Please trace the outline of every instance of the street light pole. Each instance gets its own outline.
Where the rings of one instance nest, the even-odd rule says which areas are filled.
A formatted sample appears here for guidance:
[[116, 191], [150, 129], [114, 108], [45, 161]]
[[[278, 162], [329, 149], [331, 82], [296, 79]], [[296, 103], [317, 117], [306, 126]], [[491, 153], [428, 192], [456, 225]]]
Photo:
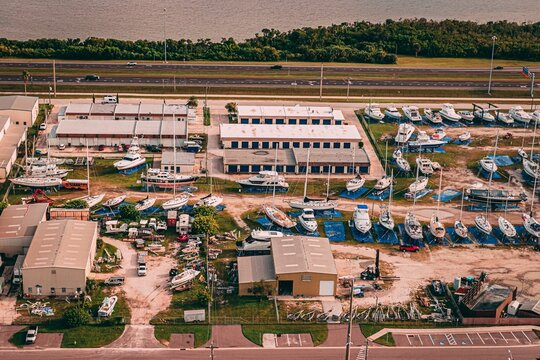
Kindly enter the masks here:
[[347, 103], [349, 100], [349, 95], [350, 89], [351, 79], [350, 76], [347, 80]]
[[167, 45], [166, 40], [166, 13], [167, 9], [165, 7], [163, 10], [164, 17], [163, 20], [164, 39], [164, 63], [167, 63]]
[[492, 51], [491, 60], [490, 71], [488, 89], [488, 95], [492, 95], [491, 94], [492, 76], [493, 70], [494, 52], [495, 48], [495, 42], [497, 39], [497, 37], [496, 36], [492, 36]]
[[323, 88], [323, 64], [321, 64], [320, 82], [320, 100], [322, 100]]

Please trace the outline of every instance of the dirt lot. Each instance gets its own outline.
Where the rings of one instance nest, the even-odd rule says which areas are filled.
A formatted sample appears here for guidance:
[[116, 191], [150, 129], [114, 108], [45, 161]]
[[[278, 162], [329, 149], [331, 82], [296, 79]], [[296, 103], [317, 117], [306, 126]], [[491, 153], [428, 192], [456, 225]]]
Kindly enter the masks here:
[[[374, 305], [377, 297], [380, 304], [391, 304], [408, 302], [413, 292], [433, 279], [439, 279], [449, 282], [453, 281], [455, 276], [479, 275], [481, 271], [487, 272], [489, 280], [518, 287], [518, 298], [528, 298], [537, 297], [540, 292], [540, 271], [538, 267], [538, 254], [528, 250], [518, 250], [506, 248], [476, 248], [440, 248], [429, 253], [405, 254], [391, 250], [381, 250], [381, 261], [391, 264], [393, 275], [400, 278], [387, 290], [376, 292], [366, 292], [366, 298], [356, 300], [359, 306], [364, 306]], [[374, 249], [361, 246], [339, 245], [332, 245], [334, 254], [343, 260], [336, 261], [339, 276], [358, 275], [357, 271], [364, 270], [359, 266], [370, 262], [365, 260], [347, 261], [342, 258], [368, 257], [373, 259], [375, 254]]]

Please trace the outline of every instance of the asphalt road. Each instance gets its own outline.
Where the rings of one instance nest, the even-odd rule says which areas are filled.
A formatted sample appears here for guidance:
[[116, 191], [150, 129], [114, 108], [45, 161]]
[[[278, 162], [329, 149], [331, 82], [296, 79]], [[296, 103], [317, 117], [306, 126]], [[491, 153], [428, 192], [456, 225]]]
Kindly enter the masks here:
[[[302, 87], [319, 86], [319, 79], [300, 79], [302, 80], [267, 78], [228, 78], [180, 77], [175, 79], [168, 77], [151, 76], [147, 77], [133, 76], [103, 76], [97, 81], [86, 81], [83, 77], [71, 76], [57, 76], [57, 83], [62, 84], [82, 84], [95, 86], [102, 85], [157, 85], [172, 86], [175, 80], [177, 86], [208, 86], [212, 87], [227, 86], [251, 86]], [[428, 88], [451, 89], [485, 89], [488, 85], [487, 81], [476, 81], [446, 80], [442, 81], [426, 80], [403, 80], [399, 79], [391, 80], [378, 79], [374, 80], [353, 79], [349, 81], [351, 87], [396, 88], [414, 88], [423, 89]], [[491, 87], [510, 90], [526, 89], [530, 86], [528, 81], [510, 82], [494, 81]], [[0, 75], [0, 83], [9, 84], [21, 84], [22, 76], [11, 74]], [[334, 79], [323, 79], [323, 86], [333, 86], [346, 87], [348, 83], [344, 80]], [[52, 76], [38, 76], [32, 76], [32, 84], [47, 84], [53, 81]]]
[[[77, 359], [81, 360], [92, 359], [108, 360], [167, 359], [206, 360], [210, 358], [210, 353], [209, 349], [187, 350], [157, 349], [48, 349], [46, 350], [10, 350], [0, 351], [0, 359], [5, 360], [40, 360], [44, 359], [67, 360]], [[434, 359], [441, 360], [469, 359], [480, 360], [535, 360], [540, 354], [540, 346], [528, 346], [530, 347], [496, 348], [462, 348], [458, 347], [434, 348], [397, 348], [373, 347], [369, 349], [368, 356], [370, 360], [430, 360]], [[317, 348], [301, 348], [255, 349], [237, 348], [215, 349], [213, 359], [218, 360], [239, 360], [258, 359], [281, 360], [285, 359], [306, 360], [315, 360], [344, 359], [344, 348]], [[351, 352], [351, 359], [357, 359], [359, 348], [354, 348]]]

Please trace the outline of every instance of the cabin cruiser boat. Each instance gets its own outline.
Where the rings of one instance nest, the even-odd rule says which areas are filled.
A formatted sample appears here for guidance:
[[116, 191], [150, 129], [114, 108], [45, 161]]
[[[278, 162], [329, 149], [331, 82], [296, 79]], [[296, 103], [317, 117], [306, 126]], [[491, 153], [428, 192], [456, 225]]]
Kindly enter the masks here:
[[424, 110], [424, 114], [425, 116], [431, 123], [436, 124], [440, 124], [443, 122], [442, 118], [439, 113], [429, 108], [425, 108]]
[[403, 171], [404, 172], [409, 172], [411, 171], [411, 167], [409, 163], [405, 158], [401, 157], [400, 157], [396, 159], [396, 164], [399, 170]]
[[379, 218], [379, 224], [388, 230], [393, 230], [395, 225], [394, 220], [391, 214], [389, 206], [385, 205], [381, 205], [381, 208]]
[[536, 179], [540, 177], [540, 170], [538, 164], [531, 160], [526, 158], [523, 158], [522, 163], [524, 172], [530, 177], [534, 179]]
[[500, 112], [501, 111], [497, 112], [496, 119], [506, 125], [510, 125], [514, 123], [514, 120], [508, 113]]
[[328, 198], [324, 199], [314, 199], [307, 197], [303, 199], [299, 200], [290, 200], [289, 205], [293, 208], [302, 209], [309, 208], [320, 211], [329, 210], [335, 209], [338, 205], [337, 201]]
[[395, 137], [395, 142], [399, 144], [403, 144], [408, 142], [415, 130], [415, 127], [412, 125], [407, 123], [403, 123], [399, 125], [399, 126], [397, 134]]
[[530, 113], [531, 119], [530, 121], [533, 123], [540, 123], [540, 110], [535, 110], [534, 112]]
[[475, 224], [477, 229], [481, 232], [487, 235], [489, 235], [492, 231], [492, 227], [488, 220], [486, 216], [482, 215], [477, 215], [475, 218]]
[[353, 178], [346, 182], [346, 190], [349, 192], [354, 192], [358, 190], [363, 186], [365, 182], [365, 178], [364, 178], [359, 174], [358, 174]]
[[498, 168], [495, 162], [492, 158], [486, 157], [480, 160], [480, 162], [481, 168], [489, 174], [497, 172]]
[[523, 224], [526, 231], [532, 236], [536, 238], [540, 238], [540, 223], [531, 215], [523, 212], [522, 216]]
[[404, 115], [406, 119], [407, 119], [414, 123], [415, 122], [421, 122], [422, 120], [418, 107], [414, 106], [403, 106], [402, 109]]
[[372, 227], [371, 220], [369, 214], [369, 209], [368, 205], [364, 204], [358, 204], [353, 214], [353, 220], [355, 229], [359, 231], [361, 234], [365, 234], [369, 232]]
[[432, 139], [437, 140], [444, 140], [445, 136], [446, 138], [446, 133], [443, 128], [439, 128], [435, 130], [435, 131], [431, 136]]
[[152, 207], [155, 203], [157, 199], [155, 198], [148, 197], [146, 198], [141, 200], [136, 203], [135, 208], [137, 211], [141, 212], [146, 210]]
[[283, 176], [278, 175], [278, 173], [274, 171], [260, 171], [258, 174], [247, 179], [242, 179], [236, 182], [243, 188], [248, 189], [261, 189], [272, 190], [275, 185], [276, 191], [288, 191], [289, 185], [285, 180]]
[[429, 175], [433, 174], [434, 171], [431, 160], [430, 160], [426, 158], [418, 157], [416, 160], [417, 167], [418, 167], [420, 172], [425, 175]]
[[101, 305], [98, 310], [98, 317], [107, 317], [111, 315], [118, 300], [118, 296], [112, 296], [108, 297], [105, 297], [103, 300]]
[[140, 148], [138, 142], [138, 138], [135, 136], [133, 139], [127, 152], [124, 156], [121, 161], [116, 161], [113, 165], [116, 169], [121, 171], [131, 169], [139, 166], [145, 164], [146, 160], [145, 158], [141, 156], [140, 152]]
[[239, 254], [252, 253], [271, 253], [271, 241], [260, 241], [252, 239], [246, 239], [240, 243], [242, 244], [237, 244], [237, 250]]
[[178, 186], [191, 183], [197, 180], [199, 178], [192, 176], [188, 175], [176, 174], [166, 171], [161, 171], [161, 169], [154, 168], [150, 168], [146, 173], [141, 174], [141, 178], [143, 183], [147, 186], [151, 186], [151, 185], [163, 188], [171, 188], [175, 186]]
[[395, 121], [400, 121], [401, 119], [401, 114], [395, 106], [391, 105], [392, 106], [388, 106], [384, 112], [384, 115], [388, 118]]
[[465, 142], [471, 139], [471, 135], [470, 132], [466, 132], [462, 134], [458, 136], [458, 138], [460, 142]]
[[54, 187], [62, 185], [62, 178], [42, 177], [43, 178], [37, 177], [25, 177], [21, 177], [10, 179], [11, 182], [16, 185], [37, 188]]
[[376, 121], [380, 121], [383, 120], [384, 116], [380, 109], [379, 104], [373, 103], [367, 106], [364, 111], [365, 115], [369, 118]]
[[298, 216], [299, 222], [303, 229], [310, 233], [315, 233], [317, 230], [318, 226], [317, 221], [316, 222], [314, 211], [311, 209], [306, 209], [303, 209], [302, 214]]
[[498, 218], [498, 222], [499, 228], [504, 235], [509, 238], [514, 238], [517, 234], [517, 232], [514, 226], [505, 218], [501, 216]]
[[223, 198], [219, 196], [211, 194], [210, 194], [201, 198], [195, 205], [195, 207], [202, 206], [216, 207], [220, 205], [223, 201]]
[[380, 192], [386, 189], [391, 185], [393, 180], [391, 176], [384, 175], [381, 179], [380, 178], [377, 182], [374, 187], [375, 190]]
[[425, 189], [428, 183], [429, 179], [426, 177], [420, 177], [408, 186], [410, 187], [408, 188], [410, 193], [414, 194]]
[[471, 111], [464, 110], [462, 111], [458, 111], [457, 113], [461, 118], [464, 121], [468, 122], [472, 122], [473, 121], [475, 116], [474, 115]]
[[430, 138], [425, 131], [420, 131], [416, 140], [413, 141], [409, 141], [408, 144], [409, 148], [410, 148], [417, 149], [415, 148], [430, 149], [437, 148], [446, 144], [446, 142], [441, 140], [435, 140]]
[[461, 120], [461, 115], [457, 114], [455, 110], [453, 105], [449, 103], [444, 103], [442, 108], [439, 112], [440, 116], [445, 120], [451, 122], [457, 122]]
[[527, 200], [527, 196], [523, 193], [516, 195], [512, 194], [505, 190], [501, 190], [491, 189], [492, 190], [484, 189], [470, 188], [465, 190], [465, 197], [468, 201], [480, 203], [486, 203], [488, 202], [494, 204], [504, 204], [508, 203], [512, 204], [516, 204]]
[[165, 210], [171, 210], [180, 208], [184, 206], [188, 203], [189, 199], [189, 198], [193, 195], [187, 192], [184, 192], [163, 203], [161, 207]]
[[125, 200], [127, 196], [125, 195], [121, 195], [114, 198], [108, 200], [103, 203], [104, 208], [105, 207], [109, 207], [110, 208], [115, 207], [119, 205]]
[[255, 240], [260, 241], [271, 241], [272, 238], [280, 238], [285, 237], [283, 233], [279, 231], [258, 230], [252, 230], [250, 234], [250, 237]]
[[434, 237], [439, 239], [444, 238], [446, 230], [445, 229], [439, 218], [439, 216], [437, 213], [433, 213], [430, 222], [429, 228], [431, 233]]
[[296, 226], [296, 222], [292, 220], [281, 210], [274, 206], [268, 205], [263, 206], [263, 210], [267, 217], [273, 222], [277, 225], [283, 228], [288, 228], [286, 229], [292, 228]]
[[516, 106], [509, 109], [509, 115], [517, 122], [528, 125], [532, 119], [530, 114], [526, 112], [525, 112], [521, 106]]
[[486, 122], [490, 122], [490, 123], [495, 121], [495, 117], [488, 111], [490, 110], [478, 109], [473, 112], [474, 116], [481, 120]]
[[412, 239], [416, 240], [420, 240], [423, 238], [422, 227], [420, 223], [413, 212], [407, 212], [405, 219], [404, 226], [406, 232], [408, 236]]
[[188, 269], [183, 272], [173, 277], [170, 282], [170, 286], [171, 288], [175, 288], [185, 284], [193, 280], [201, 272], [193, 269]]

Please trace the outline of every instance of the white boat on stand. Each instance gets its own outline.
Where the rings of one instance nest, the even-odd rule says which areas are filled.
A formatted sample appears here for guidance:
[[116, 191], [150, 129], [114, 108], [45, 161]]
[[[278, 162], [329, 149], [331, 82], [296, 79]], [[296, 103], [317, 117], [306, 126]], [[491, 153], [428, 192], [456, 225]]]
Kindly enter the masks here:
[[473, 121], [475, 116], [471, 111], [464, 110], [462, 111], [458, 111], [457, 113], [461, 118], [464, 121], [468, 122], [472, 122]]
[[440, 204], [440, 199], [442, 195], [442, 170], [440, 174], [439, 187], [439, 193], [437, 197], [437, 211], [432, 214], [429, 227], [430, 231], [434, 238], [440, 239], [444, 238], [446, 231], [444, 226], [440, 220], [439, 214]]
[[466, 239], [468, 238], [468, 229], [464, 224], [462, 221], [463, 206], [465, 190], [463, 188], [460, 210], [460, 214], [459, 219], [456, 220], [454, 224], [454, 230], [456, 234], [459, 238]]
[[514, 124], [514, 119], [507, 113], [503, 113], [505, 112], [498, 111], [496, 115], [496, 119], [506, 125], [510, 125]]
[[107, 317], [111, 315], [118, 300], [117, 296], [112, 296], [110, 297], [105, 297], [99, 309], [98, 310], [98, 317]]
[[398, 158], [394, 160], [396, 160], [396, 164], [399, 170], [403, 171], [404, 172], [409, 172], [411, 171], [411, 167], [409, 163], [405, 158], [401, 157]]
[[524, 213], [522, 216], [523, 224], [525, 229], [528, 234], [538, 239], [540, 238], [540, 224], [531, 214]]
[[[392, 231], [394, 229], [395, 223], [391, 213], [392, 192], [393, 192], [392, 184], [390, 185], [390, 189], [389, 200], [388, 205], [381, 205], [380, 210], [379, 219], [379, 223], [380, 225], [388, 230]], [[392, 178], [393, 176], [393, 171], [391, 174]]]
[[422, 117], [417, 106], [403, 106], [402, 109], [405, 118], [414, 123], [417, 122], [422, 122]]
[[304, 229], [309, 233], [313, 233], [317, 232], [318, 226], [313, 209], [303, 209], [302, 213], [298, 216], [298, 221], [302, 227]]
[[410, 238], [414, 240], [420, 240], [423, 238], [422, 227], [420, 223], [413, 212], [411, 211], [407, 213], [405, 218], [404, 227], [405, 231]]
[[27, 177], [21, 177], [10, 179], [11, 182], [16, 185], [37, 188], [56, 187], [62, 185], [62, 178], [55, 178], [45, 177], [41, 178]]
[[433, 110], [429, 108], [425, 108], [424, 110], [424, 114], [425, 116], [431, 123], [436, 124], [442, 124], [443, 120], [439, 113], [439, 112]]
[[248, 179], [243, 179], [236, 181], [242, 188], [249, 189], [262, 189], [267, 190], [271, 189], [275, 186], [277, 190], [284, 191], [288, 191], [289, 185], [285, 180], [285, 178], [274, 171], [260, 171], [257, 175], [249, 177]]
[[[356, 174], [353, 178], [347, 181], [346, 186], [346, 190], [349, 192], [354, 192], [360, 189], [364, 185], [365, 181], [365, 180], [360, 174]], [[353, 150], [352, 171], [354, 173], [356, 173], [355, 162], [356, 151], [356, 147], [355, 146]]]
[[488, 220], [486, 216], [482, 215], [477, 215], [475, 218], [475, 224], [477, 229], [481, 232], [487, 235], [491, 234], [492, 230], [492, 227]]
[[511, 108], [510, 107], [509, 114], [516, 122], [527, 125], [531, 122], [532, 118], [530, 114], [524, 111], [524, 109], [520, 106], [516, 106]]
[[461, 142], [465, 142], [471, 139], [471, 133], [469, 132], [464, 132], [464, 133], [458, 136], [459, 141]]
[[258, 241], [271, 241], [271, 239], [276, 238], [280, 238], [285, 237], [283, 233], [279, 231], [257, 230], [252, 230], [250, 234], [251, 238]]
[[373, 120], [378, 121], [382, 121], [385, 115], [381, 112], [379, 104], [373, 103], [371, 103], [365, 108], [364, 113], [367, 117]]
[[155, 198], [148, 197], [146, 198], [141, 200], [136, 203], [135, 208], [137, 211], [141, 212], [146, 210], [152, 207], [155, 203], [157, 199]]
[[184, 192], [174, 197], [171, 199], [166, 201], [162, 204], [162, 208], [165, 210], [171, 210], [180, 208], [186, 206], [192, 194], [187, 192]]
[[353, 214], [353, 220], [355, 229], [359, 231], [362, 234], [368, 234], [372, 227], [372, 223], [369, 214], [369, 208], [367, 204], [361, 203], [363, 204], [358, 204]]
[[113, 165], [117, 170], [122, 171], [131, 169], [139, 166], [145, 164], [146, 160], [140, 153], [140, 149], [137, 136], [134, 136], [127, 152], [121, 160], [114, 163]]
[[456, 112], [453, 105], [449, 103], [444, 103], [442, 108], [439, 112], [439, 113], [443, 120], [445, 120], [449, 122], [457, 122], [461, 120], [461, 115]]
[[87, 157], [86, 161], [87, 173], [87, 195], [81, 198], [80, 199], [86, 202], [88, 206], [88, 208], [91, 208], [99, 204], [103, 199], [105, 195], [104, 193], [95, 195], [91, 195], [90, 184], [91, 186], [90, 177], [90, 170], [89, 165], [90, 167], [89, 155], [88, 142], [86, 142], [86, 153]]
[[425, 189], [428, 183], [429, 179], [427, 177], [421, 176], [423, 177], [419, 177], [408, 187], [409, 193], [413, 194], [413, 195]]
[[401, 114], [395, 106], [391, 105], [387, 107], [387, 108], [384, 112], [385, 117], [393, 121], [400, 121], [401, 119]]
[[473, 113], [475, 117], [483, 121], [491, 123], [495, 121], [495, 117], [487, 110], [486, 109], [478, 108]]
[[111, 208], [119, 205], [128, 197], [125, 195], [121, 195], [116, 197], [115, 197], [104, 202], [103, 205], [105, 207]]
[[196, 276], [200, 274], [200, 271], [199, 271], [192, 269], [188, 269], [173, 277], [170, 282], [170, 288], [173, 289], [177, 288], [190, 282], [195, 279]]
[[508, 238], [514, 238], [517, 234], [517, 232], [514, 226], [507, 219], [502, 216], [501, 215], [498, 219], [498, 224], [499, 228], [504, 235]]
[[480, 164], [482, 169], [489, 174], [496, 173], [498, 169], [498, 168], [495, 162], [492, 158], [486, 157], [480, 160]]
[[410, 139], [415, 130], [414, 126], [408, 123], [403, 123], [398, 126], [398, 131], [395, 137], [395, 143], [399, 144], [403, 144], [407, 143]]

